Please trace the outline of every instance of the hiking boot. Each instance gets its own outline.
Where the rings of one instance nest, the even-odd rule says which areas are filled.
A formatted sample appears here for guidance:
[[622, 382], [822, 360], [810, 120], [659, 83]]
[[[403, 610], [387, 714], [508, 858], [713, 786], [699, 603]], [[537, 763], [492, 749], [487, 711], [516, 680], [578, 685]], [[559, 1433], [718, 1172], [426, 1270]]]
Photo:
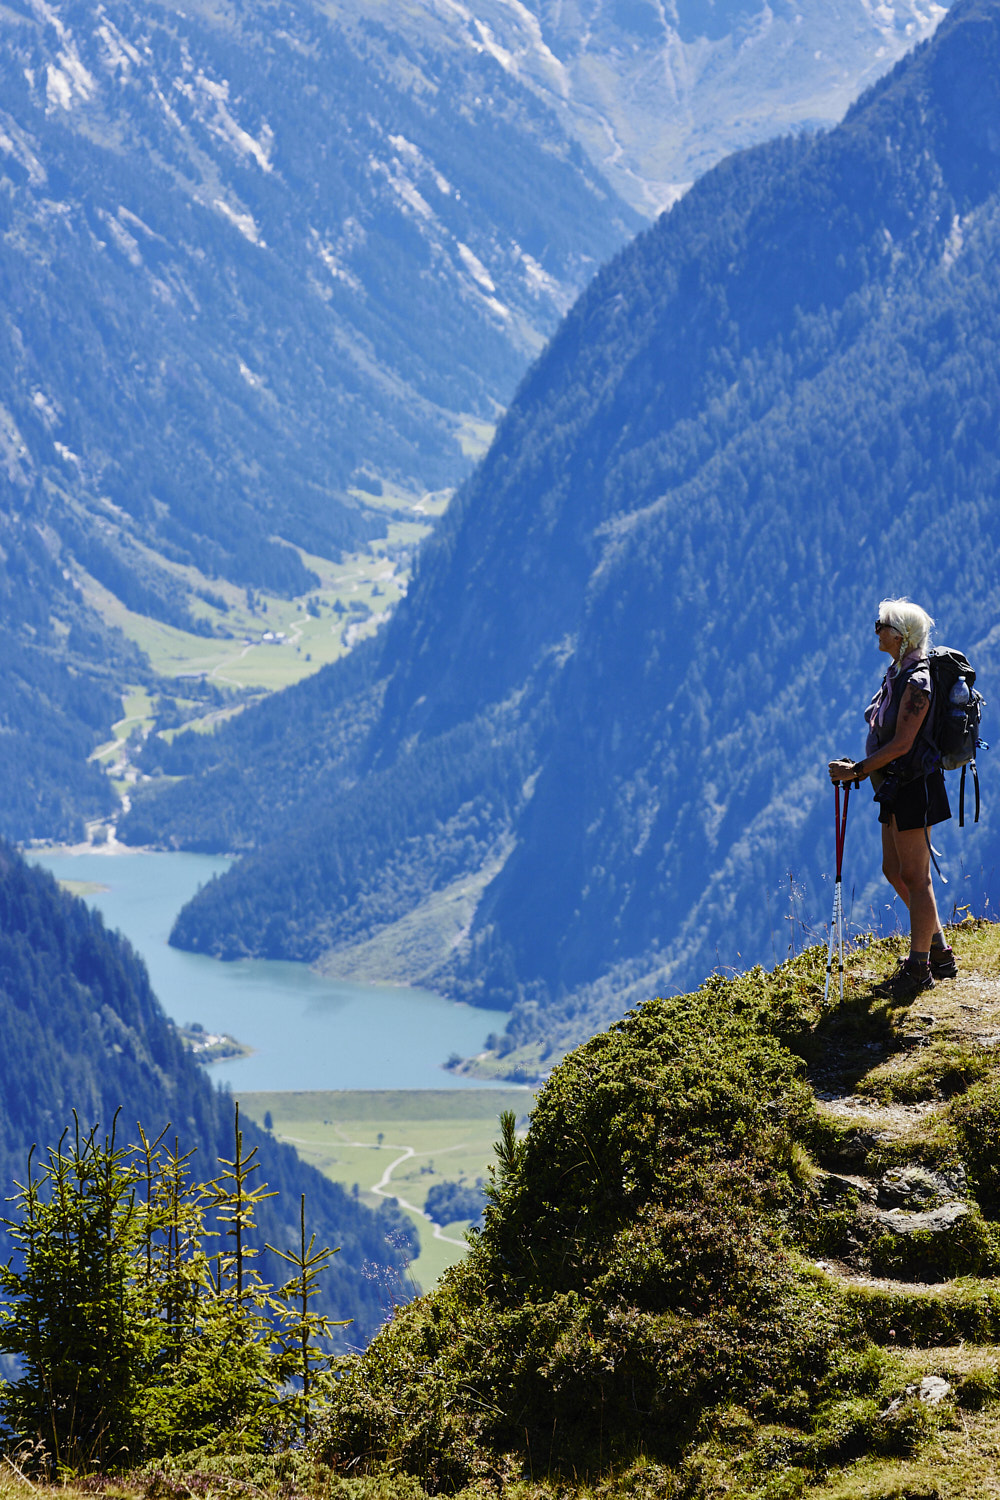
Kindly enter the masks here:
[[933, 978], [937, 980], [957, 978], [958, 972], [958, 966], [952, 948], [948, 946], [930, 949], [930, 968]]
[[877, 997], [902, 1002], [911, 1000], [923, 991], [934, 987], [935, 982], [929, 963], [912, 965], [910, 959], [901, 960], [893, 974], [880, 983], [874, 986], [873, 992]]

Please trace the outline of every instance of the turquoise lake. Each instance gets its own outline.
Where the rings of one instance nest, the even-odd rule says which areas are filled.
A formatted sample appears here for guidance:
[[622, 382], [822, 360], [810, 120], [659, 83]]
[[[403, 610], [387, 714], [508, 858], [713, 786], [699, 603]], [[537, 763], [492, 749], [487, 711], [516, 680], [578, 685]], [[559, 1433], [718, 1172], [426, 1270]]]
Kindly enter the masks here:
[[251, 1056], [208, 1065], [208, 1076], [234, 1090], [407, 1089], [475, 1086], [475, 1080], [451, 1075], [441, 1065], [452, 1052], [467, 1056], [483, 1050], [486, 1033], [497, 1028], [499, 1017], [420, 990], [326, 980], [300, 964], [253, 960], [226, 963], [169, 948], [167, 939], [177, 912], [200, 886], [229, 866], [226, 859], [182, 853], [60, 853], [28, 855], [60, 879], [93, 883], [105, 888], [83, 898], [102, 913], [107, 926], [122, 933], [145, 960], [155, 992], [168, 1015], [178, 1023], [200, 1022], [208, 1032], [225, 1032], [254, 1049]]

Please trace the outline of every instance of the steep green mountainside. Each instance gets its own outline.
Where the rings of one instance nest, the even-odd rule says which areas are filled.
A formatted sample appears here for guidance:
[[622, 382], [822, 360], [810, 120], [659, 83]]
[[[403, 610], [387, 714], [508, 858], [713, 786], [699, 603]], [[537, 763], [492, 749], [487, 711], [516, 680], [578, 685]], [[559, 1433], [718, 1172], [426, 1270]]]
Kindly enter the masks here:
[[[572, 1040], [649, 988], [680, 988], [713, 966], [761, 958], [828, 916], [831, 794], [823, 767], [832, 752], [860, 744], [860, 710], [879, 677], [871, 626], [879, 597], [897, 591], [925, 600], [942, 625], [938, 636], [968, 649], [989, 688], [995, 655], [1000, 333], [1000, 143], [1000, 4], [967, 0], [828, 136], [775, 143], [726, 161], [598, 276], [524, 383], [488, 455], [421, 556], [416, 579], [384, 642], [382, 715], [354, 769], [394, 775], [423, 821], [403, 842], [394, 837], [391, 806], [334, 774], [316, 779], [292, 840], [287, 809], [273, 842], [203, 890], [178, 919], [175, 941], [204, 951], [308, 957], [337, 972], [325, 914], [378, 894], [380, 916], [348, 941], [368, 941], [417, 912], [400, 864], [419, 860], [428, 890], [486, 872], [475, 920], [420, 976], [479, 1003], [516, 1007], [509, 1040]], [[433, 754], [466, 724], [470, 754], [486, 737], [511, 759], [517, 796], [493, 800], [486, 829], [455, 844], [468, 793], [442, 797]], [[945, 845], [965, 863], [947, 898], [980, 903], [989, 896], [999, 816], [988, 789], [983, 823]], [[851, 877], [858, 914], [880, 900], [871, 812], [855, 814]], [[232, 807], [238, 772], [223, 757], [196, 792], [211, 845], [211, 786]], [[190, 816], [189, 788], [165, 788], [155, 811], [166, 834]], [[337, 837], [365, 801], [364, 836], [340, 879]], [[296, 739], [290, 693], [287, 756]]]
[[[66, 677], [110, 677], [122, 685], [151, 680], [128, 645], [108, 629], [125, 611], [195, 637], [238, 632], [221, 582], [289, 597], [318, 585], [313, 562], [363, 547], [422, 496], [456, 483], [523, 370], [589, 276], [639, 223], [542, 103], [488, 54], [454, 43], [440, 24], [408, 39], [373, 13], [336, 15], [323, 5], [38, 4], [15, 0], [0, 11], [0, 512], [4, 518], [0, 626], [42, 688], [33, 705], [16, 684], [3, 692], [3, 781], [25, 785], [23, 805], [5, 809], [0, 826], [14, 836], [68, 837], [106, 810], [107, 794], [81, 766], [118, 714], [104, 706], [82, 722]], [[68, 741], [78, 766], [59, 777]], [[36, 607], [23, 597], [45, 573]]]
[[336, 1472], [415, 1477], [428, 1494], [634, 1497], [644, 1500], [803, 1500], [974, 1500], [995, 1493], [1000, 1386], [1000, 1187], [994, 1146], [1000, 1100], [996, 1051], [982, 1042], [1000, 1017], [998, 929], [972, 921], [952, 933], [964, 977], [897, 1009], [873, 999], [872, 985], [891, 965], [901, 944], [878, 941], [851, 956], [845, 1003], [823, 1009], [823, 948], [814, 948], [770, 972], [711, 978], [692, 994], [648, 1001], [567, 1057], [536, 1100], [525, 1138], [507, 1116], [483, 1231], [435, 1291], [403, 1310], [337, 1383], [319, 1449]]
[[[115, 667], [138, 677], [144, 671], [138, 654], [124, 639], [110, 631], [73, 593], [66, 591], [62, 570], [38, 528], [0, 507], [0, 619], [5, 630], [4, 669], [0, 683], [0, 754], [4, 791], [1, 829], [18, 829], [22, 837], [42, 836], [49, 831], [63, 836], [82, 831], [81, 810], [94, 817], [110, 812], [117, 799], [104, 773], [86, 759], [120, 710]], [[52, 614], [52, 600], [64, 598], [58, 617]]]
[[[144, 965], [123, 939], [106, 931], [99, 915], [59, 890], [51, 876], [28, 865], [6, 845], [0, 843], [0, 995], [4, 1040], [0, 1072], [0, 1178], [8, 1195], [15, 1181], [25, 1182], [29, 1148], [55, 1145], [76, 1111], [85, 1130], [97, 1122], [107, 1130], [121, 1107], [120, 1138], [134, 1140], [137, 1120], [151, 1139], [169, 1124], [185, 1150], [196, 1149], [192, 1170], [202, 1182], [218, 1175], [217, 1157], [233, 1158], [233, 1100], [215, 1090], [152, 995]], [[403, 1255], [414, 1231], [393, 1205], [371, 1211], [249, 1122], [242, 1122], [247, 1151], [258, 1148], [263, 1177], [280, 1196], [263, 1203], [258, 1219], [260, 1242], [291, 1249], [298, 1241], [300, 1193], [307, 1194], [307, 1212], [319, 1244], [341, 1247], [326, 1278], [325, 1309], [332, 1317], [356, 1320], [342, 1335], [346, 1347], [362, 1346], [380, 1324], [402, 1275]], [[266, 1255], [272, 1280], [282, 1280], [280, 1262]]]
[[671, 0], [528, 0], [525, 4], [483, 0], [457, 14], [447, 0], [420, 10], [418, 25], [426, 25], [426, 9], [446, 16], [471, 43], [485, 46], [547, 102], [625, 199], [648, 216], [673, 202], [679, 190], [731, 152], [759, 143], [781, 130], [830, 125], [839, 119], [854, 97], [937, 25], [947, 7], [932, 0], [895, 0], [875, 6], [861, 0], [831, 5], [825, 0]]

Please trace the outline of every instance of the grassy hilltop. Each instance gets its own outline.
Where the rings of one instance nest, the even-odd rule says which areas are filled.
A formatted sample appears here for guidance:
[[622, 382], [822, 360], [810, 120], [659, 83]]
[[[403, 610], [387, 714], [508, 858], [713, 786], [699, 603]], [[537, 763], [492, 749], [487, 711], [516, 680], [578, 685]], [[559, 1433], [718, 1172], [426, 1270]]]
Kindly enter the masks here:
[[484, 1230], [435, 1291], [398, 1311], [364, 1354], [347, 1361], [309, 1449], [267, 1457], [182, 1455], [166, 1470], [126, 1478], [120, 1492], [150, 1497], [275, 1492], [343, 1500], [417, 1500], [435, 1494], [531, 1499], [625, 1495], [670, 1500], [787, 1500], [964, 1500], [1000, 1494], [995, 1474], [1000, 1443], [1000, 1060], [1000, 927], [970, 920], [952, 933], [962, 977], [897, 1008], [873, 999], [871, 986], [896, 960], [899, 940], [874, 942], [851, 953], [845, 1005], [822, 1006], [823, 952], [813, 948], [769, 972], [711, 976], [695, 994], [648, 1002], [568, 1056], [539, 1095], [526, 1137], [506, 1132]]
[[435, 1293], [401, 1312], [344, 1379], [327, 1417], [324, 1456], [340, 1465], [413, 1473], [430, 1492], [529, 1479], [542, 1490], [670, 1496], [972, 1497], [991, 1493], [1000, 1420], [1000, 1186], [995, 1147], [1000, 1114], [1000, 1077], [993, 1049], [1000, 1038], [1000, 932], [972, 923], [954, 934], [964, 976], [901, 1008], [873, 1001], [871, 987], [896, 957], [893, 943], [874, 943], [853, 954], [845, 1005], [822, 1010], [823, 953], [815, 948], [773, 971], [710, 979], [693, 995], [649, 1002], [566, 1058], [539, 1098], [525, 1142], [509, 1142], [483, 1235]]

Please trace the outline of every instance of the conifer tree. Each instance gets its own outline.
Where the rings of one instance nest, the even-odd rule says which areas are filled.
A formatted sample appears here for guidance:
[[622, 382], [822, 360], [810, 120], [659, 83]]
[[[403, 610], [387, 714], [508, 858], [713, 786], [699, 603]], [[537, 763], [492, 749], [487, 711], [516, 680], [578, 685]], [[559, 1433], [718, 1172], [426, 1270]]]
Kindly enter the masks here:
[[166, 1129], [152, 1141], [139, 1125], [138, 1145], [117, 1145], [118, 1114], [103, 1139], [97, 1126], [84, 1134], [77, 1120], [39, 1165], [31, 1148], [25, 1182], [16, 1184], [15, 1211], [4, 1221], [21, 1253], [18, 1260], [0, 1268], [0, 1350], [19, 1359], [19, 1378], [0, 1385], [0, 1418], [11, 1434], [29, 1442], [55, 1472], [124, 1468], [151, 1457], [197, 1449], [256, 1451], [276, 1448], [309, 1433], [318, 1373], [330, 1364], [321, 1342], [337, 1324], [312, 1309], [318, 1280], [334, 1252], [307, 1241], [304, 1195], [300, 1204], [300, 1245], [295, 1252], [276, 1251], [296, 1272], [277, 1292], [258, 1275], [253, 1239], [255, 1206], [272, 1195], [265, 1184], [253, 1184], [256, 1150], [246, 1154], [236, 1106], [234, 1158], [220, 1158], [222, 1173], [208, 1184], [190, 1180], [191, 1154], [165, 1145]]

